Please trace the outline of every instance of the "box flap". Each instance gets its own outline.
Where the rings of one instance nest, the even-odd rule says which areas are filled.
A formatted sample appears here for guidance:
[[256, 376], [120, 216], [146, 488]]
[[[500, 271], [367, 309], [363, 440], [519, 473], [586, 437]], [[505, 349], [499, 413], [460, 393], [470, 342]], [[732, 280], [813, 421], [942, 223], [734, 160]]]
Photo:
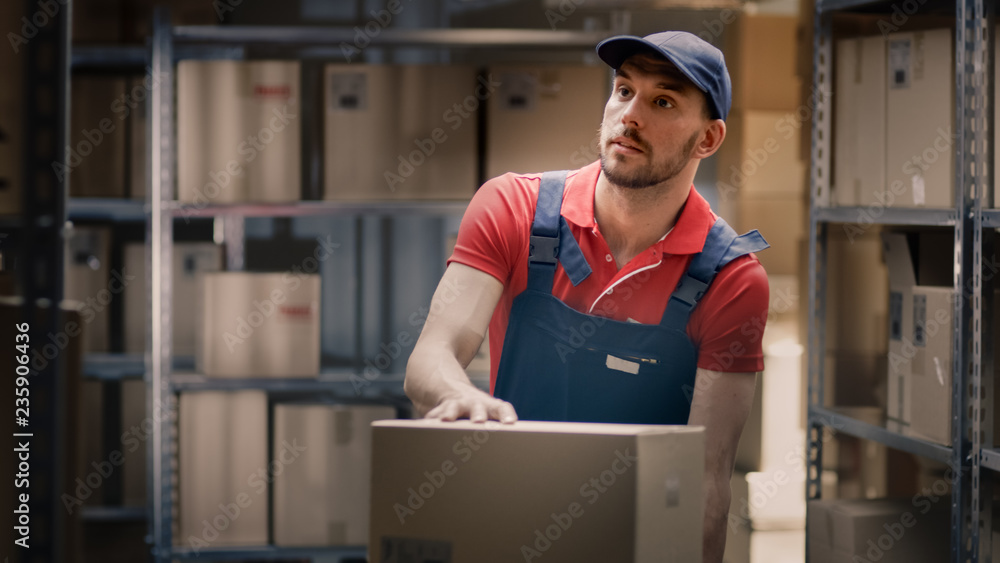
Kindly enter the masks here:
[[912, 260], [906, 235], [898, 233], [882, 233], [884, 258], [889, 272], [889, 284], [891, 289], [905, 289], [916, 285], [916, 279]]

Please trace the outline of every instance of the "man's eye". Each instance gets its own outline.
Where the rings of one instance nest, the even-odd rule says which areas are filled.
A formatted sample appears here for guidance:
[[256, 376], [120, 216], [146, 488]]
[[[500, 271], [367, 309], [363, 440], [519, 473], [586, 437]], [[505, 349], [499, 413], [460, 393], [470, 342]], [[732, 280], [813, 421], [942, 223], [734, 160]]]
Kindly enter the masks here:
[[656, 101], [657, 105], [662, 108], [668, 108], [673, 107], [673, 105], [669, 100], [663, 99], [661, 98]]
[[620, 96], [624, 97], [628, 97], [629, 92], [628, 88], [624, 87], [619, 87], [618, 91]]

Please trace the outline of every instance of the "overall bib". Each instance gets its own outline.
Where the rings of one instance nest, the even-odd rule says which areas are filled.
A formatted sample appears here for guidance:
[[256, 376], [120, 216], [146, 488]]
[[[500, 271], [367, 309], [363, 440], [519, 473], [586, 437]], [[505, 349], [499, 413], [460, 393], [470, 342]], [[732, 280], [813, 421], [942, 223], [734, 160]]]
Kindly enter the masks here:
[[694, 256], [672, 295], [659, 325], [630, 323], [578, 312], [551, 294], [557, 262], [561, 264], [575, 286], [592, 272], [560, 211], [567, 171], [543, 173], [530, 239], [528, 286], [513, 301], [493, 395], [511, 403], [522, 420], [659, 424], [687, 424], [695, 382], [697, 351], [685, 332], [689, 316], [717, 273], [733, 259], [769, 247], [757, 230], [740, 236], [720, 217], [711, 228], [702, 251]]

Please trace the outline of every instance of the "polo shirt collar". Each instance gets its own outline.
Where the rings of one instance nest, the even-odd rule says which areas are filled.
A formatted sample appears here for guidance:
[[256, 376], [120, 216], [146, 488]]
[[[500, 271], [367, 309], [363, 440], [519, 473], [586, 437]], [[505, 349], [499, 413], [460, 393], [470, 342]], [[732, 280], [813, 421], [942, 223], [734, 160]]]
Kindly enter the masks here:
[[[661, 240], [655, 244], [663, 254], [681, 255], [698, 253], [702, 250], [708, 234], [716, 218], [708, 203], [692, 186], [687, 199], [672, 230]], [[594, 199], [596, 184], [601, 168], [598, 160], [569, 175], [564, 193], [562, 215], [570, 222], [582, 228], [591, 229], [595, 226], [594, 209]]]

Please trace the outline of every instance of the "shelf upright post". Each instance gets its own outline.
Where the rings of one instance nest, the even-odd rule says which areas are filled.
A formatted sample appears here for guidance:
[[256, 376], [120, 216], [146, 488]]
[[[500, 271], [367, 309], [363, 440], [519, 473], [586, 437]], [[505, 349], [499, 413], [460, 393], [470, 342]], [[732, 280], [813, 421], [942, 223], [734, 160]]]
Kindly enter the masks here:
[[155, 560], [159, 563], [169, 563], [172, 546], [172, 485], [174, 445], [175, 400], [170, 391], [172, 302], [172, 218], [169, 203], [173, 198], [175, 161], [174, 126], [174, 98], [173, 41], [168, 9], [159, 5], [154, 12], [151, 73], [160, 80], [148, 98], [148, 115], [147, 136], [149, 151], [148, 186], [150, 219], [147, 223], [147, 286], [150, 292], [148, 301], [150, 322], [147, 329], [147, 376], [148, 412], [153, 418], [154, 430], [148, 451], [150, 472], [147, 481], [151, 498], [149, 521], [151, 525]]
[[980, 402], [980, 338], [981, 254], [975, 225], [981, 222], [981, 212], [977, 212], [978, 193], [983, 189], [984, 95], [981, 67], [984, 45], [980, 30], [983, 5], [982, 0], [956, 0], [955, 73], [955, 203], [958, 214], [955, 229], [954, 277], [955, 291], [953, 335], [952, 452], [951, 470], [955, 474], [951, 502], [951, 560], [955, 563], [978, 560], [980, 523], [980, 469], [979, 456], [981, 437]]
[[975, 248], [979, 250], [977, 276], [984, 276], [979, 284], [978, 305], [974, 312], [978, 315], [978, 332], [979, 370], [976, 374], [980, 413], [973, 419], [982, 425], [978, 432], [980, 439], [976, 444], [980, 453], [974, 460], [974, 478], [979, 482], [979, 494], [972, 497], [979, 502], [979, 549], [985, 561], [987, 554], [992, 554], [993, 487], [991, 478], [982, 479], [983, 467], [982, 448], [994, 448], [996, 436], [993, 431], [996, 404], [994, 400], [995, 370], [995, 331], [999, 328], [994, 324], [996, 303], [994, 289], [999, 286], [995, 280], [998, 273], [993, 270], [997, 247], [996, 231], [984, 225], [983, 209], [999, 204], [993, 198], [996, 164], [994, 157], [995, 91], [995, 6], [993, 2], [979, 2], [979, 34], [982, 38], [980, 57], [982, 63], [981, 78], [983, 118], [977, 130], [980, 134], [984, 166], [978, 170], [985, 175], [980, 184], [981, 189], [977, 194], [974, 221]]
[[830, 140], [830, 97], [826, 94], [831, 88], [832, 51], [830, 18], [818, 6], [814, 16], [813, 90], [815, 108], [812, 116], [811, 187], [809, 222], [809, 243], [808, 350], [808, 387], [809, 425], [807, 437], [807, 462], [806, 499], [821, 498], [822, 470], [822, 447], [825, 423], [813, 413], [813, 408], [824, 407], [824, 361], [825, 355], [827, 224], [818, 219], [818, 209], [825, 207], [829, 200]]

